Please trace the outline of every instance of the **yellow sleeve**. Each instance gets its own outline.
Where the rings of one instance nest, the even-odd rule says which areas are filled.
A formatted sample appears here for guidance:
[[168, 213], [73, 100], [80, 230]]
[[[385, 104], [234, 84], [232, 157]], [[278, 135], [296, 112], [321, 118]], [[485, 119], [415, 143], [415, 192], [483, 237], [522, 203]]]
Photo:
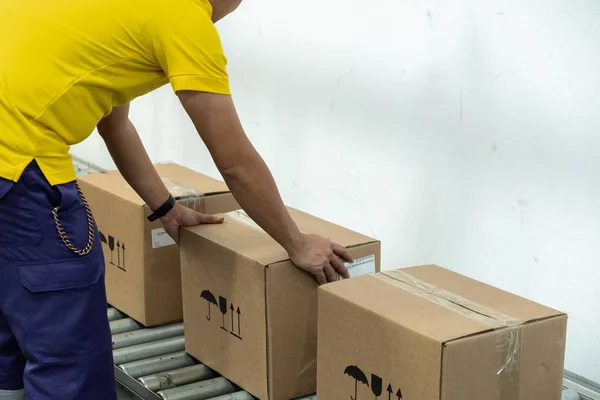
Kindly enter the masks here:
[[155, 16], [147, 25], [148, 32], [156, 59], [168, 78], [175, 92], [182, 90], [191, 90], [230, 95], [229, 79], [226, 69], [227, 62], [218, 33], [211, 19], [209, 7], [196, 0], [174, 1], [166, 11]]

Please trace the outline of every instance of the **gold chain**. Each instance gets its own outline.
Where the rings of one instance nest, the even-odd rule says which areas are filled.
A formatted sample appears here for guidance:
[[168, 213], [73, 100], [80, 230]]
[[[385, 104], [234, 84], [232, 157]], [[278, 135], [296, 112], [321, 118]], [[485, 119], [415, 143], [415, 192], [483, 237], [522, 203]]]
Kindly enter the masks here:
[[91, 250], [93, 246], [95, 237], [95, 223], [89, 206], [77, 182], [75, 182], [76, 187], [84, 205], [87, 214], [88, 228], [88, 242], [84, 249], [77, 249], [69, 239], [67, 236], [66, 232], [61, 223], [58, 214], [60, 207], [55, 207], [52, 211], [58, 233], [63, 242], [68, 249], [80, 256], [87, 255]]

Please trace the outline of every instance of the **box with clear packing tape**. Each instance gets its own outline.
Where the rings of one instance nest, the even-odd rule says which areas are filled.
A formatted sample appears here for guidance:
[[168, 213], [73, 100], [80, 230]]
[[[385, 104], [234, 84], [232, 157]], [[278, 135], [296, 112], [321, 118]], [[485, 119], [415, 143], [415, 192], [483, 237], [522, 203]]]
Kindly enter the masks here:
[[331, 400], [364, 399], [374, 398], [400, 400], [561, 400], [567, 321], [566, 314], [493, 287], [438, 266], [420, 266], [384, 272], [323, 286], [319, 289], [318, 352], [318, 375], [317, 392], [320, 398]]
[[[97, 223], [106, 263], [106, 282], [108, 302], [145, 326], [152, 326], [181, 321], [183, 317], [181, 294], [181, 277], [178, 247], [163, 228], [160, 221], [149, 222], [146, 218], [152, 211], [117, 170], [87, 174], [78, 178], [78, 182], [91, 208]], [[202, 213], [213, 214], [228, 212], [240, 208], [224, 183], [174, 163], [155, 164], [156, 170], [172, 195], [181, 203]]]

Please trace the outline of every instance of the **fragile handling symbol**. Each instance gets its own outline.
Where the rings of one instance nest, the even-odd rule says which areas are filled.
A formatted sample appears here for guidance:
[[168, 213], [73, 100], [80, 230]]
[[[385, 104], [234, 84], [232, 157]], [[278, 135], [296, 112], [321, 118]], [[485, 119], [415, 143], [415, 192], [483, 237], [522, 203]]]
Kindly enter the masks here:
[[[220, 327], [223, 331], [228, 332], [235, 337], [242, 340], [241, 331], [241, 319], [242, 313], [239, 306], [236, 308], [233, 303], [230, 303], [228, 309], [228, 299], [222, 296], [218, 296], [218, 302], [217, 298], [210, 290], [206, 289], [201, 292], [200, 297], [207, 301], [208, 310], [206, 318], [209, 322], [211, 319], [211, 305], [217, 306], [222, 315], [222, 322]], [[226, 315], [228, 311], [230, 311], [231, 317], [231, 331], [228, 330], [226, 326]], [[236, 328], [236, 318], [237, 320], [237, 331]], [[237, 319], [235, 316], [237, 313]]]
[[[108, 239], [102, 231], [99, 231], [100, 238], [101, 242], [107, 245], [110, 251], [110, 259], [109, 263], [126, 272], [125, 253], [126, 249], [125, 244], [117, 240], [115, 244], [115, 238], [109, 234]], [[117, 253], [117, 259], [115, 264], [114, 255], [114, 251], [116, 247]]]
[[[388, 396], [388, 400], [392, 400], [393, 390], [393, 389], [390, 383], [387, 388]], [[396, 399], [399, 400], [403, 400], [402, 393], [401, 389], [397, 389], [399, 390], [396, 393]]]
[[228, 330], [225, 327], [225, 316], [227, 312], [227, 299], [221, 296], [219, 296], [219, 307], [223, 317], [223, 322], [221, 328], [222, 329], [226, 331]]
[[[358, 400], [358, 384], [359, 382], [369, 387], [374, 395], [376, 400], [383, 394], [383, 379], [375, 374], [371, 374], [371, 385], [369, 386], [369, 382], [365, 373], [356, 365], [350, 365], [344, 369], [344, 374], [348, 375], [354, 379], [354, 396], [350, 396], [351, 400]], [[388, 400], [403, 400], [402, 392], [399, 388], [395, 395], [395, 399], [392, 398], [394, 392], [391, 384], [387, 386]]]
[[355, 393], [353, 398], [351, 395], [351, 400], [358, 400], [358, 382], [365, 384], [368, 388], [369, 384], [367, 378], [363, 371], [359, 367], [355, 365], [356, 366], [349, 366], [345, 369], [344, 373], [348, 375], [353, 378], [354, 378], [355, 382]]
[[[230, 333], [234, 336], [239, 339], [242, 339], [241, 334], [241, 326], [240, 322], [241, 316], [241, 311], [238, 305], [237, 310], [236, 312], [234, 307], [232, 303], [230, 307], [231, 313], [231, 329]], [[234, 324], [234, 312], [237, 313], [237, 334], [235, 333]]]
[[215, 296], [208, 290], [203, 290], [201, 293], [201, 298], [205, 299], [207, 301], [208, 305], [208, 314], [206, 317], [209, 322], [211, 319], [211, 303], [217, 306], [217, 302]]

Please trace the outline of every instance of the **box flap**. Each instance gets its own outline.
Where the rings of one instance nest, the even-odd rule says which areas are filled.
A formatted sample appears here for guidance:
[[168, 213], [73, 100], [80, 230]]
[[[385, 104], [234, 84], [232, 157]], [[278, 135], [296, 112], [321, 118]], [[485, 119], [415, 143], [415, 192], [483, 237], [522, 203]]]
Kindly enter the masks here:
[[443, 343], [456, 339], [495, 329], [501, 329], [530, 321], [547, 318], [561, 313], [556, 311], [436, 266], [426, 266], [392, 271], [387, 271], [377, 274], [334, 283], [324, 286], [319, 290], [324, 290], [384, 317], [393, 322]]
[[[288, 255], [284, 249], [242, 211], [238, 210], [225, 215], [225, 223], [217, 225], [203, 225], [190, 228], [186, 228], [198, 235], [236, 252], [265, 266], [289, 259]], [[292, 208], [288, 208], [292, 217], [301, 231], [320, 235], [328, 238], [346, 247], [351, 247], [368, 243], [376, 242], [376, 240], [358, 233], [302, 212]]]
[[[197, 194], [210, 195], [229, 192], [226, 184], [217, 180], [179, 165], [177, 164], [160, 164], [154, 166], [170, 191], [176, 197], [184, 197], [193, 194]], [[94, 173], [78, 178], [85, 182], [100, 189], [114, 194], [126, 200], [141, 206], [145, 205], [145, 203], [127, 182], [117, 170], [104, 173]]]

